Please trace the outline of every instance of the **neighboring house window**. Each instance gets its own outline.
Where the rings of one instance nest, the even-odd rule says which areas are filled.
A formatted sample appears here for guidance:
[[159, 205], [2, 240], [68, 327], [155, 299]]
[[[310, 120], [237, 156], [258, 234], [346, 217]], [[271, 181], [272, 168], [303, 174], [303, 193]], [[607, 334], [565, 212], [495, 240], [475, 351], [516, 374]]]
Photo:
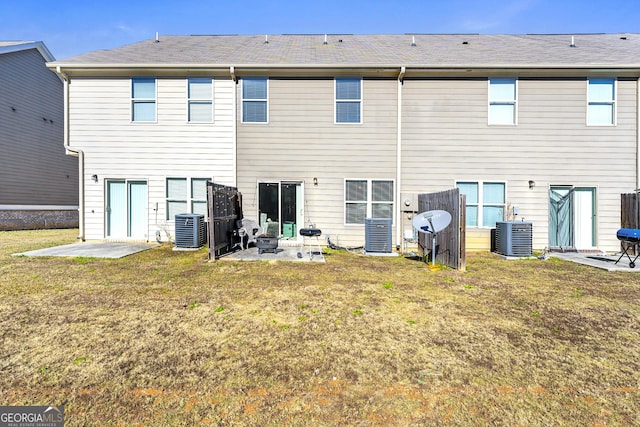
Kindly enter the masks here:
[[208, 178], [167, 178], [166, 182], [167, 220], [173, 220], [176, 214], [189, 213], [193, 213], [207, 215], [207, 184]]
[[488, 123], [491, 125], [515, 125], [517, 122], [517, 80], [510, 78], [502, 78], [498, 79], [489, 79], [489, 116]]
[[134, 78], [132, 81], [132, 121], [137, 122], [156, 122], [156, 78]]
[[345, 224], [365, 224], [365, 218], [393, 218], [394, 194], [394, 182], [390, 180], [350, 179], [345, 180]]
[[189, 78], [187, 82], [188, 86], [188, 122], [196, 122], [209, 123], [213, 122], [213, 80], [210, 78]]
[[504, 221], [505, 203], [505, 182], [458, 182], [456, 186], [459, 188], [461, 193], [466, 195], [466, 225], [470, 227], [495, 227], [496, 221]]
[[335, 78], [335, 119], [336, 123], [362, 123], [362, 79], [358, 78]]
[[265, 78], [244, 78], [242, 81], [242, 123], [266, 123], [268, 120], [268, 80]]
[[610, 126], [616, 124], [616, 90], [615, 79], [588, 79], [588, 103], [587, 124], [591, 126]]

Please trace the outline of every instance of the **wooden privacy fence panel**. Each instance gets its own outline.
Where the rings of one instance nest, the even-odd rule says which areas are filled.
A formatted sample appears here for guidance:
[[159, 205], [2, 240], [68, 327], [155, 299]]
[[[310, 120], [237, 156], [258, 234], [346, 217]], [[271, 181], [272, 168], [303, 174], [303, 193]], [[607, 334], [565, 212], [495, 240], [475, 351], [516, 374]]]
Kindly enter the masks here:
[[[418, 207], [420, 212], [435, 210], [443, 210], [448, 212], [452, 215], [452, 220], [450, 225], [437, 235], [436, 246], [436, 260], [441, 263], [453, 268], [464, 271], [466, 268], [466, 252], [465, 248], [466, 240], [466, 197], [460, 194], [459, 189], [454, 189], [436, 193], [422, 194], [418, 194]], [[432, 234], [418, 233], [418, 245], [422, 255], [425, 256], [427, 252], [432, 250]]]
[[[625, 228], [640, 229], [640, 194], [636, 193], [629, 193], [627, 194], [621, 194], [621, 228]], [[640, 250], [639, 245], [628, 245], [631, 246], [635, 246], [635, 251]], [[627, 252], [631, 252], [631, 248], [630, 250]]]
[[231, 251], [234, 243], [233, 234], [236, 229], [236, 221], [242, 219], [242, 197], [237, 188], [209, 182], [207, 184], [207, 203], [209, 223], [208, 231], [209, 249], [209, 259], [217, 259], [222, 255]]
[[621, 194], [621, 228], [627, 228], [640, 229], [640, 213], [638, 207], [638, 193], [630, 193], [628, 194]]

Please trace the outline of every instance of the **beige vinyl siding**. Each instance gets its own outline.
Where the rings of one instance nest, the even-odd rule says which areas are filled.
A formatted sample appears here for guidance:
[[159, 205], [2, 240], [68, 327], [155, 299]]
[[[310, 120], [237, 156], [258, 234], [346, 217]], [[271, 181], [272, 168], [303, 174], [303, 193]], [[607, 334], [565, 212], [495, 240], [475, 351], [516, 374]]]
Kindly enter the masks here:
[[[305, 200], [305, 226], [312, 222], [335, 241], [346, 244], [364, 244], [364, 227], [360, 225], [344, 225], [344, 178], [382, 179], [395, 180], [397, 125], [396, 104], [398, 83], [394, 80], [364, 80], [362, 95], [362, 124], [335, 124], [334, 78], [317, 79], [269, 79], [269, 124], [241, 123], [238, 111], [238, 186], [243, 195], [244, 217], [257, 219], [257, 183], [267, 181], [275, 182], [284, 180], [304, 182]], [[313, 177], [318, 178], [318, 186], [313, 185]], [[240, 100], [241, 84], [238, 84], [238, 96]]]
[[[505, 181], [507, 188], [506, 202], [520, 208], [519, 220], [523, 218], [534, 223], [534, 248], [543, 248], [548, 245], [549, 187], [553, 185], [572, 185], [578, 187], [596, 187], [596, 223], [597, 247], [612, 251], [620, 248], [615, 233], [620, 223], [620, 194], [632, 191], [635, 185], [636, 133], [636, 82], [620, 80], [618, 84], [617, 126], [603, 127], [586, 126], [586, 77], [579, 79], [520, 79], [518, 83], [518, 126], [491, 126], [487, 124], [487, 79], [451, 80], [405, 80], [403, 95], [403, 141], [402, 174], [403, 192], [430, 192], [454, 187], [456, 181]], [[528, 180], [534, 180], [536, 184], [533, 190], [528, 189]]]
[[45, 60], [35, 48], [0, 55], [0, 172], [0, 205], [43, 206], [41, 205], [74, 207], [78, 205], [78, 174], [77, 159], [65, 155], [63, 143], [63, 82], [52, 72], [46, 68]]
[[[165, 226], [166, 210], [166, 177], [191, 177], [214, 178], [216, 182], [229, 185], [235, 185], [235, 172], [233, 162], [233, 98], [234, 82], [228, 77], [214, 76], [214, 123], [188, 123], [187, 118], [186, 78], [158, 78], [156, 82], [157, 94], [157, 123], [137, 123], [131, 121], [131, 79], [126, 77], [118, 78], [73, 78], [70, 85], [70, 144], [85, 151], [86, 239], [102, 239], [105, 235], [105, 215], [106, 179], [144, 180], [148, 182], [149, 220], [149, 238], [153, 239], [156, 230]], [[94, 174], [99, 177], [97, 184], [91, 178]], [[172, 233], [173, 225], [169, 220], [168, 228]]]

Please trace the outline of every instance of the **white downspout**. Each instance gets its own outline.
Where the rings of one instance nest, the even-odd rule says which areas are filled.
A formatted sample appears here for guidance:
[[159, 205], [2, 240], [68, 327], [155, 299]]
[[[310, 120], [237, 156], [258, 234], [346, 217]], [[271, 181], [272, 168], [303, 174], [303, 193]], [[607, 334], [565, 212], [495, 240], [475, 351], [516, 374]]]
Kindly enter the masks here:
[[402, 248], [403, 236], [403, 228], [404, 220], [402, 216], [401, 206], [401, 202], [402, 152], [402, 91], [403, 81], [406, 71], [406, 67], [402, 66], [398, 75], [397, 82], [397, 142], [396, 146], [397, 150], [396, 155], [396, 214], [397, 221], [396, 226], [396, 247]]
[[636, 196], [636, 210], [635, 227], [636, 229], [640, 228], [640, 224], [638, 224], [638, 216], [640, 216], [640, 78], [637, 79], [636, 94], [636, 172], [636, 186], [635, 190]]
[[232, 154], [233, 176], [233, 186], [237, 186], [238, 175], [237, 170], [237, 119], [238, 121], [237, 112], [237, 77], [235, 73], [235, 67], [230, 65], [230, 75], [233, 82], [233, 88], [232, 109], [233, 113], [232, 128]]
[[65, 149], [65, 154], [76, 157], [78, 157], [79, 191], [79, 232], [78, 239], [85, 242], [85, 199], [84, 170], [85, 162], [83, 150], [76, 148], [70, 147], [69, 128], [69, 80], [68, 75], [61, 71], [61, 67], [57, 65], [56, 70], [57, 74], [63, 78], [63, 100], [63, 113], [64, 117], [63, 124], [63, 142]]

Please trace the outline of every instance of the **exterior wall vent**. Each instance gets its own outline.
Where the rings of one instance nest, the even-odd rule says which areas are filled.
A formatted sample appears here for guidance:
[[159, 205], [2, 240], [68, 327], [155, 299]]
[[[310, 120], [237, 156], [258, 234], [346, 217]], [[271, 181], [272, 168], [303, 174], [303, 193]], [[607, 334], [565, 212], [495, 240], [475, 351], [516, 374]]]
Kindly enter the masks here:
[[392, 253], [392, 219], [388, 218], [365, 218], [365, 252], [377, 252]]
[[496, 252], [504, 256], [527, 257], [532, 255], [532, 223], [528, 222], [518, 222], [507, 221], [496, 223]]
[[175, 217], [175, 248], [201, 248], [206, 242], [206, 225], [204, 219], [204, 215], [200, 214], [177, 214]]

